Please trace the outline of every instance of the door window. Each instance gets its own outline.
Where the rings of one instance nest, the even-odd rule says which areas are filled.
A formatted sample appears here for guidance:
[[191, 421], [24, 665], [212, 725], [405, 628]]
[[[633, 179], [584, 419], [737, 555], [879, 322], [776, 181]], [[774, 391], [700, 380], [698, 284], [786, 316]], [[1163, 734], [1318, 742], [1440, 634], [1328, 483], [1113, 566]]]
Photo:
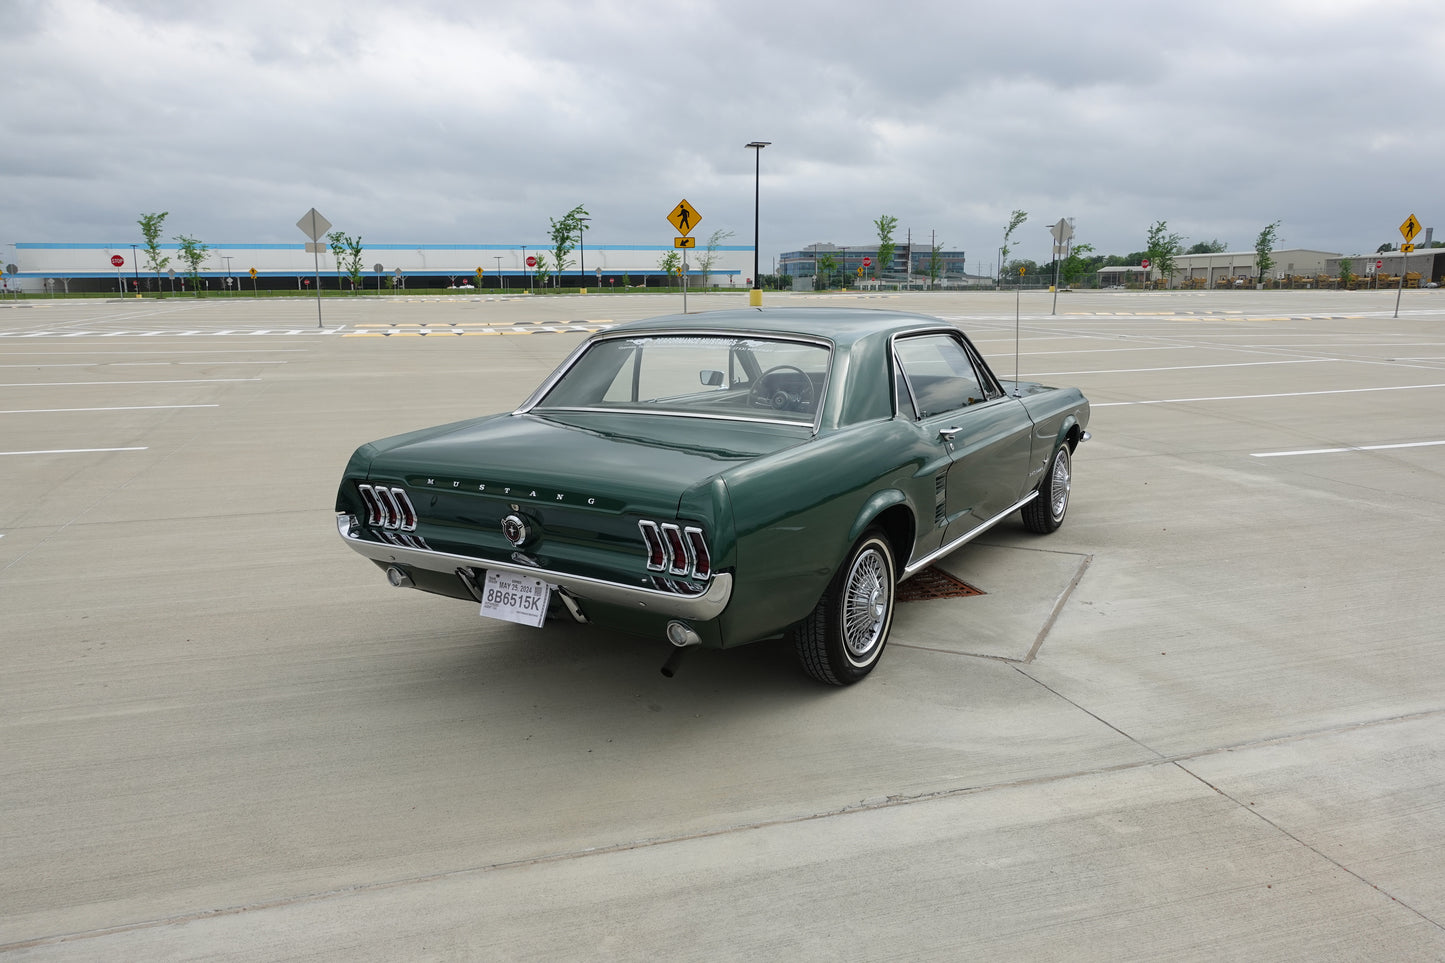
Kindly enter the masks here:
[[899, 339], [895, 344], [896, 357], [904, 375], [919, 418], [925, 419], [987, 400], [988, 394], [964, 346], [956, 338], [942, 334]]

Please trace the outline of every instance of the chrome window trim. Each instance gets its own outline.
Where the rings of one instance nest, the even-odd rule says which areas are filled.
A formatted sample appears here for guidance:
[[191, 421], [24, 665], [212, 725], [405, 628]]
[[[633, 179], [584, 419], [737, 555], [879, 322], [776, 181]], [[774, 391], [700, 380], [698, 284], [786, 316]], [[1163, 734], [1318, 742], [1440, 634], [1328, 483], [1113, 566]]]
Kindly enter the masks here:
[[619, 414], [677, 417], [713, 421], [727, 421], [760, 424], [772, 424], [812, 430], [816, 433], [816, 425], [803, 421], [740, 415], [691, 412], [650, 408], [609, 407], [557, 407], [541, 409], [535, 413], [544, 416], [555, 412], [566, 413]]
[[996, 375], [966, 333], [955, 327], [925, 328], [895, 332], [889, 336], [889, 355], [895, 376], [902, 373], [904, 387], [908, 393], [914, 409], [912, 421], [920, 421], [917, 400], [897, 352], [897, 342], [901, 340], [942, 334], [957, 339], [973, 367], [987, 401], [1006, 396]]
[[837, 356], [836, 344], [830, 339], [814, 335], [754, 331], [747, 329], [728, 330], [682, 327], [683, 328], [636, 331], [614, 331], [596, 334], [582, 342], [540, 386], [511, 413], [515, 415], [530, 414], [591, 347], [607, 341], [693, 337], [747, 339], [819, 346], [828, 350], [828, 361], [823, 384], [816, 399], [814, 416], [811, 422], [701, 413], [668, 412], [650, 409], [561, 407], [542, 409], [543, 414], [550, 411], [616, 412], [696, 418], [706, 420], [721, 420], [790, 425], [797, 427], [810, 427], [815, 436], [821, 428], [824, 403], [832, 383]]
[[684, 595], [639, 585], [628, 585], [535, 567], [514, 562], [479, 558], [391, 544], [363, 539], [356, 530], [357, 521], [350, 513], [340, 512], [336, 514], [338, 532], [345, 544], [364, 557], [383, 564], [397, 564], [452, 576], [458, 567], [495, 570], [537, 578], [566, 590], [581, 599], [614, 604], [655, 612], [661, 615], [705, 621], [719, 616], [730, 601], [734, 577], [729, 572], [715, 573], [704, 591], [697, 595]]

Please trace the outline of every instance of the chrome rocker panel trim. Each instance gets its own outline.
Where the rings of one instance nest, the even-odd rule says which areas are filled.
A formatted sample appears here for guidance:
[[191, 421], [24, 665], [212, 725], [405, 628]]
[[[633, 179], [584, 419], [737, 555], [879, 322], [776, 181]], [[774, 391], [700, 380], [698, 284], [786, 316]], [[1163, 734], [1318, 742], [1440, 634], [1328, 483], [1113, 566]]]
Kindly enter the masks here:
[[722, 572], [713, 574], [706, 591], [697, 596], [685, 596], [666, 591], [622, 584], [549, 570], [518, 563], [477, 558], [366, 540], [351, 533], [353, 518], [349, 513], [337, 513], [337, 528], [343, 542], [359, 554], [375, 562], [412, 566], [423, 570], [450, 575], [460, 567], [494, 570], [534, 577], [561, 588], [582, 599], [654, 611], [661, 615], [704, 621], [714, 619], [724, 610], [730, 598], [733, 582], [732, 573]]
[[1033, 490], [1026, 496], [1004, 511], [924, 557], [906, 566], [898, 581], [902, 581], [912, 576], [936, 560], [951, 553], [966, 543], [987, 531], [1007, 517], [1038, 497], [1038, 490]]

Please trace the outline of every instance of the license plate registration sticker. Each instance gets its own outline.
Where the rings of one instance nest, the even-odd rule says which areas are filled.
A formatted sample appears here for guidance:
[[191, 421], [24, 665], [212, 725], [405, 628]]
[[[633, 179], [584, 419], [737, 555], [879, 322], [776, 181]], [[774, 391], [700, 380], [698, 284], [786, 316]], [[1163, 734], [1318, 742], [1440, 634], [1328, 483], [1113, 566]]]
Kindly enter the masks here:
[[489, 570], [485, 580], [480, 615], [535, 627], [542, 627], [547, 611], [551, 586], [542, 580], [526, 576]]

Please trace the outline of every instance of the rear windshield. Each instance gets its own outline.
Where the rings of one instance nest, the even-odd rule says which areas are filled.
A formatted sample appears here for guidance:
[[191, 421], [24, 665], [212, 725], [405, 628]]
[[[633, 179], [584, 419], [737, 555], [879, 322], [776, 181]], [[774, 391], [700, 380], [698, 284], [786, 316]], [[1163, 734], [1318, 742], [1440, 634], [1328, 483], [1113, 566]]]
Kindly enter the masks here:
[[803, 341], [704, 335], [610, 338], [592, 344], [534, 408], [539, 409], [609, 409], [812, 424], [826, 386], [831, 352], [826, 345]]

